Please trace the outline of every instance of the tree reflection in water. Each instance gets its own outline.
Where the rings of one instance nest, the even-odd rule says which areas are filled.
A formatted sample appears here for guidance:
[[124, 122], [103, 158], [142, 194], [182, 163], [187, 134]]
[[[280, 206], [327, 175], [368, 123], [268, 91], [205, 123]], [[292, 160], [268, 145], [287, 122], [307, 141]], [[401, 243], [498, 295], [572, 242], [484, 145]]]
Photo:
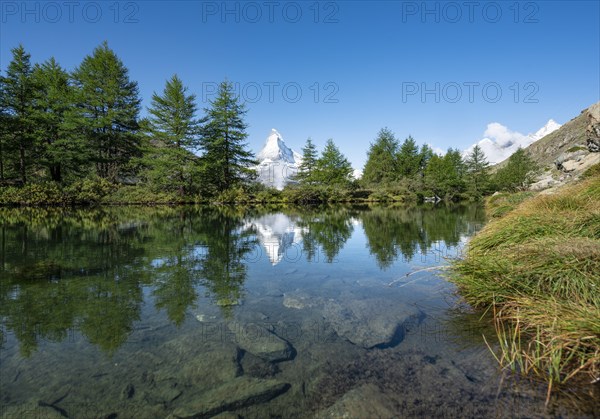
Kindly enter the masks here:
[[21, 355], [28, 356], [35, 352], [41, 340], [60, 342], [72, 333], [80, 333], [90, 342], [111, 355], [127, 340], [136, 322], [140, 320], [145, 287], [149, 288], [156, 308], [165, 312], [171, 322], [180, 327], [185, 320], [187, 311], [196, 304], [200, 295], [206, 294], [230, 318], [237, 303], [243, 296], [249, 265], [259, 243], [266, 244], [264, 232], [274, 232], [267, 241], [281, 252], [292, 244], [302, 246], [302, 259], [310, 262], [321, 256], [328, 264], [334, 261], [358, 225], [362, 223], [369, 250], [382, 270], [390, 267], [401, 255], [408, 259], [442, 241], [449, 245], [456, 245], [469, 228], [469, 222], [484, 220], [479, 206], [434, 209], [426, 207], [402, 208], [379, 207], [358, 209], [343, 207], [285, 209], [282, 214], [264, 210], [222, 207], [137, 208], [133, 207], [70, 210], [56, 209], [0, 209], [0, 342], [4, 342], [8, 333], [14, 334], [20, 345]]

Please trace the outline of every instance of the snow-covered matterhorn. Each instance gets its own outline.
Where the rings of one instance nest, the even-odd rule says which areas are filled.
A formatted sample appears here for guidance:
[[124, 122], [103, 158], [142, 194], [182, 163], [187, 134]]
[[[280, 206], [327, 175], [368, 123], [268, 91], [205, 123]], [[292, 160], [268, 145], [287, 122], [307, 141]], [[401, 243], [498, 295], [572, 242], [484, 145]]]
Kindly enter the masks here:
[[294, 262], [298, 261], [302, 254], [302, 250], [301, 246], [303, 235], [307, 229], [298, 225], [298, 218], [279, 213], [280, 214], [269, 214], [247, 221], [246, 228], [253, 227], [264, 250], [264, 253], [268, 258], [273, 266], [284, 260]]
[[271, 133], [268, 137], [264, 146], [257, 156], [260, 163], [255, 168], [258, 173], [258, 181], [267, 186], [275, 188], [279, 190], [283, 189], [286, 184], [293, 181], [293, 177], [297, 174], [300, 165], [302, 161], [302, 156], [298, 153], [287, 147], [280, 134], [273, 128]]

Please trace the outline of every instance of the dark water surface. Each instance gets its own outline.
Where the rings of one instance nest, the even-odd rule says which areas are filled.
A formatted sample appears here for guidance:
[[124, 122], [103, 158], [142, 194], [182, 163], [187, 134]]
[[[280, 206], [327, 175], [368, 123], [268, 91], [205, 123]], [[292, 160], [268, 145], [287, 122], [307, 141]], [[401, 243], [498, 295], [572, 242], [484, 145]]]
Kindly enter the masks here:
[[439, 275], [450, 258], [460, 256], [469, 236], [484, 224], [484, 212], [478, 205], [447, 208], [312, 208], [279, 210], [193, 207], [82, 209], [78, 210], [0, 209], [0, 416], [10, 418], [144, 418], [211, 417], [230, 418], [513, 417], [593, 417], [597, 401], [587, 388], [557, 393], [545, 408], [545, 386], [515, 379], [500, 371], [481, 334], [493, 344], [494, 334], [477, 322], [479, 316], [460, 304], [454, 287]]

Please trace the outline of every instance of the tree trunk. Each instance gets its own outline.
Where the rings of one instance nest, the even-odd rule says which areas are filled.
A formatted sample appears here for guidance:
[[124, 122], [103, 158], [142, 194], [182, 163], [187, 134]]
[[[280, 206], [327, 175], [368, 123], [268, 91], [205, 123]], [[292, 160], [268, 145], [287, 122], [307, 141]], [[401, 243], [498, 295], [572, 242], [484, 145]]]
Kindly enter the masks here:
[[60, 182], [62, 181], [61, 168], [60, 164], [55, 164], [57, 165], [51, 165], [50, 168], [51, 179], [56, 182]]
[[25, 154], [25, 150], [22, 141], [19, 147], [20, 155], [20, 168], [21, 180], [24, 186], [26, 183], [26, 175]]

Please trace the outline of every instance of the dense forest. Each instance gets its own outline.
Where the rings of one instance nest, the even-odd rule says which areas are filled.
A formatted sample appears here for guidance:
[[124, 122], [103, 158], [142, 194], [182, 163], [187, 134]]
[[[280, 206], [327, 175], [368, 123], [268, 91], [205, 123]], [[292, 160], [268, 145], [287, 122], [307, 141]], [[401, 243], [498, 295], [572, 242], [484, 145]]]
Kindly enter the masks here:
[[383, 127], [369, 149], [362, 179], [353, 179], [351, 163], [330, 138], [320, 154], [312, 140], [308, 139], [303, 149], [303, 161], [298, 173], [283, 191], [267, 188], [256, 181], [255, 158], [247, 143], [246, 107], [235, 94], [233, 84], [227, 81], [220, 83], [216, 98], [200, 113], [194, 96], [176, 74], [167, 80], [162, 92], [153, 94], [145, 117], [141, 117], [141, 101], [137, 83], [130, 79], [127, 68], [105, 41], [71, 71], [65, 70], [53, 57], [42, 63], [32, 64], [30, 56], [22, 45], [12, 49], [12, 59], [0, 79], [0, 204], [41, 205], [46, 204], [224, 202], [422, 201], [427, 197], [452, 201], [464, 199], [476, 200], [497, 190], [519, 190], [533, 182], [537, 169], [523, 149], [516, 152], [505, 166], [492, 174], [482, 150], [476, 146], [465, 159], [458, 149], [450, 148], [442, 157], [426, 145], [419, 146], [411, 136], [401, 143], [389, 129]]

